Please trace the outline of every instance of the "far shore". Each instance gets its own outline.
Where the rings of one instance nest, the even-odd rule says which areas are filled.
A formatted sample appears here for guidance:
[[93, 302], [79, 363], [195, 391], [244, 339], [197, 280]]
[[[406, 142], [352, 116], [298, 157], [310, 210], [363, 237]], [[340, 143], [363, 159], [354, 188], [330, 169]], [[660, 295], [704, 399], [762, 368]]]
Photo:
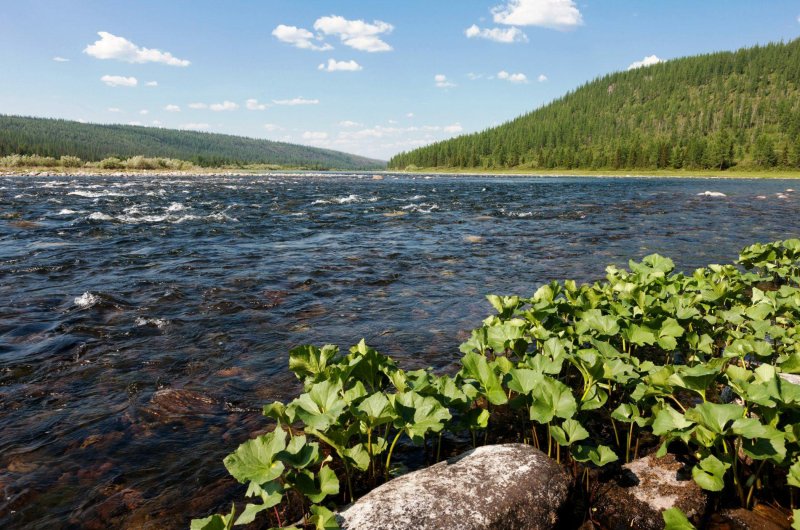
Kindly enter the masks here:
[[478, 171], [473, 169], [449, 168], [422, 168], [411, 170], [339, 170], [335, 169], [327, 170], [292, 168], [198, 168], [176, 170], [172, 169], [123, 169], [28, 167], [24, 168], [0, 168], [0, 177], [33, 177], [62, 176], [85, 177], [126, 177], [145, 176], [168, 177], [217, 176], [248, 176], [261, 175], [347, 173], [368, 175], [415, 175], [525, 177], [601, 177], [630, 178], [708, 178], [731, 179], [743, 178], [752, 179], [800, 179], [800, 170], [754, 170], [748, 169], [720, 171], [705, 170], [582, 170], [544, 169], [540, 170], [524, 169], [489, 169]]

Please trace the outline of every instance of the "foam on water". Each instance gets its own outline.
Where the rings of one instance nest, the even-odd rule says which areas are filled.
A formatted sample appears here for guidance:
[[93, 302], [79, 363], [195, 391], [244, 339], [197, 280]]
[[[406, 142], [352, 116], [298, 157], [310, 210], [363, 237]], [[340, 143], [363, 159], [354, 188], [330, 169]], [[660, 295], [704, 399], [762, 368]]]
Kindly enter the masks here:
[[100, 301], [99, 297], [87, 291], [80, 296], [75, 298], [73, 302], [76, 306], [83, 309], [88, 308], [96, 304]]

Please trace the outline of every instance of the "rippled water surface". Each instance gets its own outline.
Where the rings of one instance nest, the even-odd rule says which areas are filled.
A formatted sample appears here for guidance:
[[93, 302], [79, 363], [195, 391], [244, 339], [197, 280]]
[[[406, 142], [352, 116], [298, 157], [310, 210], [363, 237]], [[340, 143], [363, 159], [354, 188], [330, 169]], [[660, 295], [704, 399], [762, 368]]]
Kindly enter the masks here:
[[[800, 233], [800, 193], [786, 192], [794, 183], [780, 180], [675, 180], [580, 178], [385, 177], [328, 175], [174, 178], [136, 177], [0, 177], [0, 525], [4, 528], [187, 528], [189, 519], [223, 507], [241, 492], [227, 476], [220, 459], [255, 430], [263, 428], [259, 406], [270, 400], [291, 398], [300, 388], [286, 368], [288, 349], [302, 343], [352, 344], [362, 337], [409, 368], [430, 365], [441, 371], [451, 369], [459, 357], [457, 346], [491, 309], [482, 296], [488, 293], [530, 295], [542, 282], [569, 277], [588, 282], [603, 277], [605, 265], [658, 252], [672, 257], [684, 271], [713, 262], [730, 262], [748, 242], [794, 237]], [[700, 195], [709, 190], [726, 196]]]

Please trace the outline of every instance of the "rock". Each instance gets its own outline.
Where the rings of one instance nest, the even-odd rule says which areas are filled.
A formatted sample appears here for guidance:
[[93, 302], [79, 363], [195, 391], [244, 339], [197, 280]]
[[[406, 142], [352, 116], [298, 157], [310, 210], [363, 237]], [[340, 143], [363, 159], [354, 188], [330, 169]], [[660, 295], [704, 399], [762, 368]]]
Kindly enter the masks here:
[[535, 448], [520, 443], [481, 447], [449, 460], [394, 479], [372, 491], [337, 516], [343, 530], [449, 529], [454, 530], [523, 530], [552, 529], [557, 522], [559, 512], [567, 498], [570, 478], [557, 463]]
[[223, 411], [222, 404], [207, 395], [184, 389], [176, 389], [169, 388], [155, 391], [149, 405], [141, 411], [146, 415], [156, 420], [166, 421], [173, 420], [188, 416], [210, 415], [217, 414]]
[[790, 524], [789, 516], [771, 507], [764, 505], [758, 505], [751, 511], [741, 508], [724, 510], [712, 516], [711, 523], [714, 528], [729, 530], [790, 530]]
[[669, 454], [660, 459], [652, 455], [638, 459], [623, 466], [621, 476], [609, 483], [599, 485], [595, 494], [595, 500], [592, 507], [594, 520], [600, 522], [602, 527], [612, 530], [623, 529], [652, 530], [664, 530], [663, 511], [675, 507], [681, 509], [694, 524], [698, 524], [704, 515], [707, 503], [707, 494], [692, 480], [689, 468], [677, 460], [674, 455]]

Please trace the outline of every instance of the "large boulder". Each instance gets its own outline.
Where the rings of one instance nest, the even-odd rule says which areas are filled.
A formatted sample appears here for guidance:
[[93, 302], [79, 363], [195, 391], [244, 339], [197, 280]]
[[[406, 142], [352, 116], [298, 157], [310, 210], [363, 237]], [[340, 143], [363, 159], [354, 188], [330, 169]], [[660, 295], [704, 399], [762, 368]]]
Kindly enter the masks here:
[[661, 513], [670, 508], [680, 508], [693, 523], [698, 524], [705, 514], [707, 503], [707, 494], [693, 481], [689, 468], [679, 461], [671, 453], [661, 458], [651, 455], [635, 460], [623, 466], [621, 475], [615, 480], [600, 484], [595, 492], [592, 518], [606, 528], [613, 530], [664, 530], [665, 524]]
[[557, 463], [535, 448], [521, 444], [506, 444], [481, 447], [449, 460], [397, 478], [375, 489], [340, 514], [338, 520], [344, 530], [412, 530], [439, 529], [462, 530], [550, 530], [557, 522], [559, 513], [568, 496], [570, 478]]

